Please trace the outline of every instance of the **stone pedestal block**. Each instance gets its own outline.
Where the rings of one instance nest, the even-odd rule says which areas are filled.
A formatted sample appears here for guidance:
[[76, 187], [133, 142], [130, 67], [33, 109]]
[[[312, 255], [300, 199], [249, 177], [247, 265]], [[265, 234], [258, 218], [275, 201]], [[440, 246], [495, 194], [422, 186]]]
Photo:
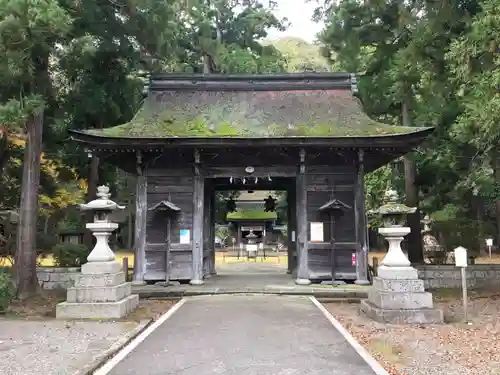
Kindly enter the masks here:
[[111, 274], [115, 274], [121, 272], [121, 263], [114, 261], [108, 261], [104, 262], [91, 262], [84, 264], [81, 268], [81, 273], [84, 275], [96, 275]]
[[67, 293], [67, 302], [77, 302], [81, 303], [88, 302], [116, 302], [128, 297], [131, 293], [131, 283], [124, 283], [119, 285], [114, 286], [80, 287], [76, 287], [68, 288]]
[[97, 275], [99, 274], [91, 274], [87, 275], [81, 274], [75, 279], [75, 287], [91, 287], [108, 286], [112, 286], [122, 284], [126, 282], [125, 273], [120, 271], [116, 273], [112, 273]]
[[131, 295], [117, 302], [91, 302], [79, 303], [63, 302], [57, 305], [56, 310], [56, 315], [58, 319], [118, 319], [123, 317], [134, 311], [138, 304], [139, 300], [138, 295]]
[[384, 266], [380, 266], [377, 270], [377, 276], [383, 279], [392, 279], [413, 280], [418, 279], [418, 272], [415, 268], [408, 266], [402, 267]]
[[[377, 277], [374, 279], [373, 286], [368, 295], [368, 300], [362, 301], [361, 310], [367, 315], [374, 320], [385, 323], [402, 324], [434, 324], [443, 322], [443, 312], [433, 307], [432, 294], [424, 290], [424, 282], [416, 277], [416, 270], [410, 267], [386, 267], [384, 277]], [[404, 274], [404, 270], [398, 268], [410, 268], [411, 270], [407, 274], [407, 279], [403, 278]], [[387, 278], [391, 276], [395, 278]]]
[[411, 280], [399, 279], [394, 280], [388, 279], [383, 279], [378, 277], [373, 280], [373, 285], [372, 289], [381, 291], [404, 292], [419, 292], [424, 290], [424, 281], [419, 279], [409, 279]]
[[374, 304], [374, 305], [384, 309], [403, 309], [408, 310], [422, 308], [433, 308], [432, 294], [427, 292], [404, 292], [384, 291], [372, 289], [368, 294], [368, 300]]
[[368, 300], [361, 300], [361, 310], [370, 318], [381, 323], [400, 324], [439, 324], [443, 323], [443, 314], [441, 310], [432, 308], [433, 309], [414, 309], [410, 310], [392, 309], [383, 309], [374, 305]]
[[132, 312], [138, 305], [138, 295], [131, 295], [131, 283], [125, 282], [125, 274], [120, 269], [118, 262], [97, 262], [93, 263], [88, 263], [82, 266], [82, 274], [76, 278], [74, 287], [68, 288], [67, 293], [67, 301], [57, 305], [56, 310], [56, 317], [63, 319], [103, 319], [120, 318]]

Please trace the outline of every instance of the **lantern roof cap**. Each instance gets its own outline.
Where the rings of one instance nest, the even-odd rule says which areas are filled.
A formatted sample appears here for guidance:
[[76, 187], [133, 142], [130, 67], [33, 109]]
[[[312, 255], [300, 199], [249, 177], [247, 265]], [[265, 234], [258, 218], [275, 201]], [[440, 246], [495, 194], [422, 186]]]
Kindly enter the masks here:
[[125, 206], [118, 205], [117, 203], [109, 199], [110, 195], [109, 191], [110, 191], [109, 187], [104, 185], [97, 188], [97, 194], [96, 194], [98, 198], [85, 204], [80, 204], [79, 206], [82, 211], [113, 211], [118, 209], [122, 210], [125, 209]]

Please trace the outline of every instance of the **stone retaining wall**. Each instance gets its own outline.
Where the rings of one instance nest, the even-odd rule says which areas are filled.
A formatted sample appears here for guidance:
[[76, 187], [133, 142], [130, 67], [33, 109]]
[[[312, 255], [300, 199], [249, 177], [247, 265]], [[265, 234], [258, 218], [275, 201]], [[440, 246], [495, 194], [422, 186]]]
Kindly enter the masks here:
[[80, 267], [38, 267], [37, 272], [38, 280], [42, 288], [46, 290], [59, 289], [66, 289], [74, 285], [75, 280], [76, 276], [80, 274]]
[[[435, 289], [440, 288], [461, 288], [461, 270], [453, 265], [422, 265], [420, 266], [416, 266], [419, 272], [419, 278], [423, 279], [425, 284], [425, 288]], [[467, 280], [467, 285], [471, 288], [479, 288], [500, 287], [500, 265], [478, 264], [476, 265], [469, 265], [466, 270]]]

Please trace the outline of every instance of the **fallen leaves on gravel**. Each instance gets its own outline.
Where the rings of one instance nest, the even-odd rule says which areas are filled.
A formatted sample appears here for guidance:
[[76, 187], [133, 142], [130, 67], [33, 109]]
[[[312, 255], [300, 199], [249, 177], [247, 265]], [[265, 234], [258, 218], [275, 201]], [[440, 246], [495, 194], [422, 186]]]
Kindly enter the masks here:
[[359, 312], [359, 306], [352, 304], [324, 303], [326, 307], [344, 326], [379, 362], [391, 375], [500, 375], [500, 315], [500, 300], [497, 295], [493, 294], [486, 298], [482, 295], [469, 301], [469, 315], [472, 325], [467, 325], [461, 321], [461, 301], [451, 296], [437, 302], [435, 307], [442, 308], [450, 324], [424, 326], [420, 325], [385, 325], [372, 321]]

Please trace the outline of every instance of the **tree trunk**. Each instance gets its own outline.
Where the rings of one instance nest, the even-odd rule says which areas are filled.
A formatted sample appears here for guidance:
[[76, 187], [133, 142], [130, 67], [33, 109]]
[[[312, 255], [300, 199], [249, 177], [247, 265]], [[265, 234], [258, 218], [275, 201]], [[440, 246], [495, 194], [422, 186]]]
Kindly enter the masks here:
[[4, 126], [0, 126], [0, 172], [1, 174], [7, 162], [8, 158], [8, 129]]
[[[406, 199], [405, 204], [410, 207], [417, 207], [416, 213], [408, 215], [407, 219], [408, 225], [411, 229], [410, 233], [407, 237], [408, 258], [412, 264], [417, 263], [424, 263], [420, 219], [418, 188], [416, 181], [417, 172], [416, 169], [416, 164], [412, 154], [408, 154], [403, 157], [405, 181], [405, 195]], [[402, 120], [403, 126], [411, 126], [411, 122], [409, 101], [409, 95], [405, 95], [402, 105]]]
[[[92, 154], [89, 168], [88, 189], [86, 199], [87, 203], [97, 198], [97, 188], [99, 177], [99, 160], [98, 156], [93, 153]], [[93, 248], [93, 238], [92, 234], [89, 230], [85, 230], [83, 242], [86, 247], [90, 250]], [[87, 212], [85, 216], [87, 222], [93, 222], [93, 212]]]
[[[495, 185], [500, 188], [500, 150], [496, 149], [493, 155], [494, 168], [495, 180]], [[497, 199], [495, 203], [496, 211], [496, 243], [498, 244], [500, 241], [500, 199]]]
[[45, 216], [47, 217], [44, 217], [44, 227], [43, 232], [46, 236], [48, 234], [49, 222], [50, 217], [49, 216]]
[[484, 240], [485, 234], [484, 226], [485, 218], [485, 213], [484, 202], [478, 197], [473, 197], [474, 199], [476, 214], [477, 225], [476, 226], [477, 232], [476, 230], [477, 235], [478, 251], [479, 254], [485, 254], [487, 253]]
[[23, 172], [20, 202], [20, 212], [17, 233], [17, 248], [15, 254], [15, 280], [17, 291], [17, 297], [23, 299], [37, 293], [38, 283], [36, 272], [37, 253], [36, 248], [36, 240], [38, 209], [38, 195], [40, 180], [40, 169], [42, 146], [43, 120], [43, 109], [39, 108], [28, 120], [26, 127], [27, 138], [25, 146], [23, 166]]
[[203, 56], [203, 73], [206, 74], [210, 74], [211, 72], [211, 59], [207, 52]]
[[418, 194], [418, 189], [416, 185], [416, 165], [412, 155], [407, 155], [403, 156], [405, 176], [405, 193], [406, 199], [405, 204], [410, 207], [418, 207], [415, 213], [408, 215], [407, 219], [408, 225], [411, 229], [411, 233], [407, 236], [408, 256], [411, 263], [422, 263], [424, 260], [421, 233], [420, 212], [418, 208], [419, 203]]

